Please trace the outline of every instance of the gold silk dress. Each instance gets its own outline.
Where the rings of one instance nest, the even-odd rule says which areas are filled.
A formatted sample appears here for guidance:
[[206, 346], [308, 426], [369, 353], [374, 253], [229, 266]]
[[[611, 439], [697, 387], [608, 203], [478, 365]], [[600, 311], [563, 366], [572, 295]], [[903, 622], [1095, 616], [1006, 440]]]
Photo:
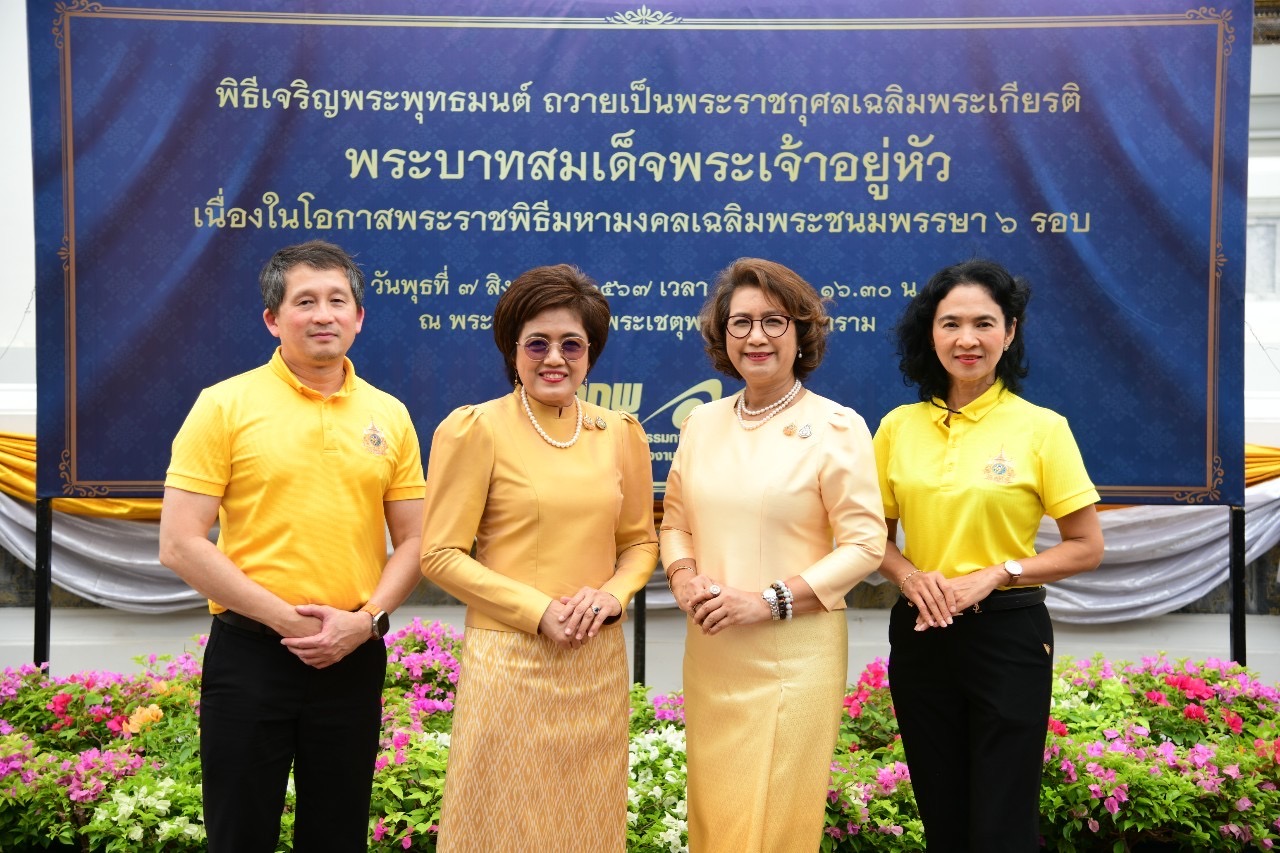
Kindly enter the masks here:
[[789, 408], [754, 432], [742, 429], [734, 415], [735, 396], [698, 407], [686, 420], [667, 484], [661, 542], [664, 563], [696, 558], [698, 572], [723, 585], [754, 592], [799, 574], [813, 589], [826, 611], [731, 628], [709, 637], [688, 620], [683, 677], [687, 731], [689, 845], [691, 853], [759, 851], [816, 851], [820, 845], [830, 770], [847, 679], [847, 633], [843, 595], [881, 564], [886, 536], [871, 437], [863, 419], [853, 410], [807, 391]]
[[[643, 430], [632, 416], [583, 403], [584, 414], [606, 426], [583, 430], [576, 444], [566, 450], [548, 445], [531, 426], [518, 394], [456, 410], [437, 427], [430, 452], [422, 543], [422, 570], [426, 577], [468, 605], [439, 835], [439, 851], [624, 850], [627, 811], [629, 676], [621, 625], [615, 622], [578, 649], [563, 649], [537, 633], [540, 620], [550, 602], [587, 586], [612, 593], [624, 607], [649, 578], [657, 560], [650, 458]], [[558, 411], [529, 400], [539, 422], [552, 438], [566, 442], [574, 432], [573, 408]]]

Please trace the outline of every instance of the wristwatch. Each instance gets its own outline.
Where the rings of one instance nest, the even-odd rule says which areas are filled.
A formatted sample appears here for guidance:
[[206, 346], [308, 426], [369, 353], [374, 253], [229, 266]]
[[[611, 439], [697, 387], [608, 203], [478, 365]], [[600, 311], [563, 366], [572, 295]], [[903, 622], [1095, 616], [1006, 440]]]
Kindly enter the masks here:
[[388, 613], [371, 602], [362, 607], [361, 611], [370, 615], [372, 621], [371, 632], [372, 636], [379, 639], [383, 638], [389, 631], [390, 626]]
[[1015, 560], [1007, 560], [1003, 565], [1004, 570], [1009, 574], [1010, 578], [1008, 586], [1016, 586], [1022, 578], [1023, 572], [1023, 568], [1021, 564]]

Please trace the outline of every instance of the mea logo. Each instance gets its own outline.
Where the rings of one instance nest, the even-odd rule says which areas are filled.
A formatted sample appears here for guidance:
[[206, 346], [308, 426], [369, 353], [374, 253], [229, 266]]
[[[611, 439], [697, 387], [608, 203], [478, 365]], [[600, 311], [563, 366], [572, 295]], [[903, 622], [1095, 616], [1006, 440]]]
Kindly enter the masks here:
[[[677, 431], [692, 410], [700, 405], [720, 399], [723, 395], [723, 386], [721, 380], [713, 378], [694, 385], [664, 404], [640, 421], [650, 431], [657, 432], [669, 425]], [[670, 413], [651, 425], [649, 422], [668, 412]]]
[[[723, 386], [721, 380], [713, 378], [699, 383], [685, 390], [640, 420], [647, 430], [653, 432], [664, 432], [668, 425], [677, 431], [690, 412], [699, 405], [719, 399], [723, 396]], [[578, 396], [584, 400], [608, 409], [624, 411], [639, 417], [642, 401], [643, 383], [602, 383], [590, 382], [579, 389]]]

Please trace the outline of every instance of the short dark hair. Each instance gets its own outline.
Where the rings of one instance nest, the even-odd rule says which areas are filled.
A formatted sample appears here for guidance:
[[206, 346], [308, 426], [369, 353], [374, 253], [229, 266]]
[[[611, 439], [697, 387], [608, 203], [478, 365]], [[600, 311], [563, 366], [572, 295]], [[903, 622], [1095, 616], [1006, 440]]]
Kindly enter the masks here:
[[973, 259], [946, 267], [936, 272], [908, 305], [895, 328], [899, 366], [905, 385], [916, 385], [920, 400], [945, 399], [950, 387], [950, 377], [933, 348], [933, 325], [938, 305], [955, 286], [974, 285], [982, 287], [1000, 307], [1005, 319], [1005, 330], [1016, 320], [1013, 339], [996, 366], [996, 375], [1011, 392], [1018, 393], [1021, 388], [1021, 380], [1028, 372], [1024, 342], [1025, 314], [1032, 289], [1024, 278], [1014, 276], [999, 263], [984, 259]]
[[357, 309], [362, 308], [365, 284], [364, 274], [351, 256], [336, 244], [320, 240], [313, 240], [285, 247], [275, 252], [260, 271], [259, 281], [264, 307], [273, 313], [277, 313], [285, 295], [285, 276], [294, 267], [304, 265], [316, 270], [341, 270], [347, 277]]
[[494, 340], [504, 359], [508, 381], [514, 384], [518, 381], [515, 355], [520, 332], [526, 323], [539, 314], [550, 309], [567, 308], [579, 317], [589, 340], [588, 369], [592, 368], [606, 347], [611, 315], [608, 303], [595, 281], [574, 265], [560, 264], [535, 268], [522, 273], [499, 298], [494, 310], [493, 323]]
[[706, 351], [716, 370], [735, 379], [743, 379], [727, 354], [726, 333], [730, 303], [735, 292], [742, 287], [757, 287], [790, 316], [796, 328], [798, 349], [801, 354], [794, 363], [793, 372], [797, 379], [804, 380], [824, 359], [829, 323], [823, 300], [808, 282], [784, 265], [763, 259], [746, 257], [736, 260], [717, 275], [713, 291], [704, 304], [699, 318]]

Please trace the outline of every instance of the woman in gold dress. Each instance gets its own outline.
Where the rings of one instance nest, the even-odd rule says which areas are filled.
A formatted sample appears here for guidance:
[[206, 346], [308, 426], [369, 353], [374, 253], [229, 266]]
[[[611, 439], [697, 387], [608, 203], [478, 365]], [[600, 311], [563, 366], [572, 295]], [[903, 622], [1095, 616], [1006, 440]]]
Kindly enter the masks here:
[[620, 619], [630, 598], [648, 581], [657, 559], [650, 457], [644, 432], [634, 417], [584, 403], [575, 393], [604, 349], [609, 329], [609, 305], [594, 283], [576, 268], [564, 265], [533, 269], [517, 278], [496, 304], [493, 333], [516, 391], [499, 399], [455, 410], [436, 429], [430, 451], [421, 558], [424, 576], [469, 605], [439, 833], [439, 851], [624, 850], [627, 811], [629, 675]]
[[689, 614], [683, 675], [687, 729], [689, 841], [691, 851], [815, 851], [820, 845], [829, 775], [847, 681], [846, 592], [880, 565], [886, 537], [870, 433], [857, 412], [805, 389], [801, 382], [821, 363], [828, 320], [817, 292], [790, 269], [769, 261], [745, 257], [722, 272], [700, 318], [707, 351], [716, 369], [745, 383], [744, 392], [699, 407], [686, 419], [667, 484], [660, 544], [667, 576], [678, 605]]

